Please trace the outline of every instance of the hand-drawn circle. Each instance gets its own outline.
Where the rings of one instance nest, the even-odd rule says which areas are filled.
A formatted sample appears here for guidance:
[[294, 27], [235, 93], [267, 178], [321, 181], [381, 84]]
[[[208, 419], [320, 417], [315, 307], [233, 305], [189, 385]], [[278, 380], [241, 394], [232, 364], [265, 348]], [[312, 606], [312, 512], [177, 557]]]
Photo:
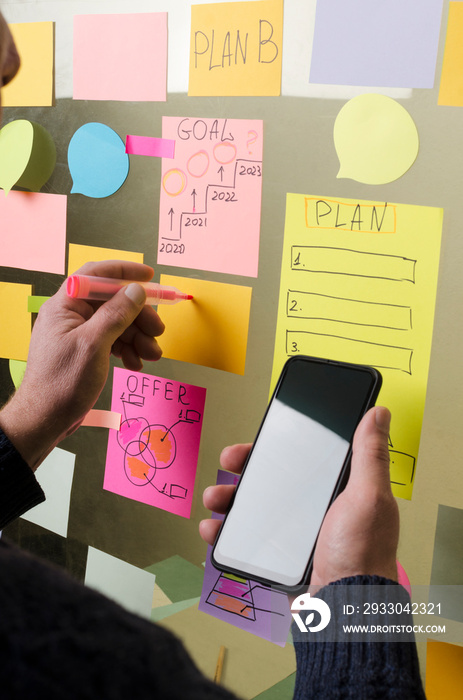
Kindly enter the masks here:
[[[228, 164], [232, 162], [236, 159], [237, 152], [237, 148], [233, 143], [227, 142], [221, 142], [223, 143], [216, 144], [213, 150], [214, 157], [217, 162], [223, 165]], [[233, 152], [232, 157], [227, 160], [221, 160], [217, 155], [217, 150], [223, 148], [231, 148]]]
[[[130, 445], [134, 444], [136, 445], [141, 434], [149, 425], [148, 420], [140, 415], [139, 417], [127, 419], [121, 422], [120, 428], [117, 434], [117, 441], [120, 446], [125, 452]], [[136, 447], [132, 456], [135, 456], [141, 452]]]
[[[164, 425], [160, 424], [150, 424], [149, 429], [144, 430], [140, 437], [142, 441], [146, 441], [149, 447], [149, 451], [153, 450], [153, 445], [151, 443], [151, 438], [153, 437], [153, 433], [158, 432], [164, 433], [162, 439], [161, 437], [161, 443], [165, 441], [168, 435], [171, 445], [171, 450], [169, 460], [165, 462], [159, 459], [159, 455], [156, 455], [156, 469], [166, 469], [172, 465], [176, 457], [177, 451], [177, 447], [175, 437], [172, 431]], [[148, 435], [145, 436], [146, 430], [148, 430]], [[160, 461], [164, 465], [160, 467]]]
[[[162, 179], [162, 185], [167, 195], [174, 197], [179, 195], [185, 190], [187, 183], [187, 177], [185, 173], [181, 170], [177, 168], [172, 168], [165, 173]], [[170, 191], [167, 187], [167, 183], [170, 178], [176, 175], [180, 176], [181, 182], [180, 186], [178, 190]]]
[[[187, 162], [187, 170], [190, 175], [196, 178], [202, 177], [208, 172], [210, 160], [208, 152], [204, 150], [200, 150], [191, 156], [190, 157]], [[199, 157], [206, 157], [206, 166], [202, 172], [196, 173], [191, 170], [190, 163], [194, 159]]]
[[[167, 469], [174, 461], [177, 453], [177, 449], [175, 437], [171, 430], [164, 425], [160, 424], [149, 424], [145, 418], [138, 418], [137, 421], [146, 423], [146, 427], [139, 431], [136, 437], [123, 445], [118, 441], [124, 452], [124, 471], [126, 478], [135, 486], [142, 487], [152, 483], [156, 475], [158, 469]], [[164, 461], [157, 459], [151, 440], [155, 432], [161, 433], [164, 437], [159, 438], [162, 443], [169, 435], [170, 446], [171, 448], [168, 460]], [[140, 477], [134, 476], [128, 461], [130, 457], [139, 459], [146, 464], [147, 468], [144, 481]], [[121, 426], [130, 422], [124, 421]]]
[[[148, 467], [146, 477], [143, 481], [129, 473], [128, 456], [126, 452], [124, 455], [124, 472], [129, 482], [138, 487], [143, 487], [150, 484], [155, 479], [157, 469], [156, 465], [153, 466], [147, 465]], [[152, 471], [152, 475], [148, 476], [151, 469]]]

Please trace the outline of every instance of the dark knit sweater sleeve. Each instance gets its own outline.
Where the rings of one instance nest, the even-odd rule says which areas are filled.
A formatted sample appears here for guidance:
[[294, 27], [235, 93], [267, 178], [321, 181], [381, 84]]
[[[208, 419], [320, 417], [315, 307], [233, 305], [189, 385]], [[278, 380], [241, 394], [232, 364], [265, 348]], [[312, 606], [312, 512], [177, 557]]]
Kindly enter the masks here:
[[0, 671], [2, 700], [126, 700], [234, 700], [234, 696], [223, 687], [207, 679], [197, 668], [182, 644], [170, 631], [128, 612], [102, 595], [75, 581], [63, 571], [44, 562], [4, 541], [0, 540]]
[[[106, 698], [112, 700], [126, 697], [193, 700], [232, 700], [234, 696], [204, 677], [196, 667], [179, 640], [166, 630], [131, 614], [97, 593], [74, 581], [64, 573], [0, 540], [0, 599], [3, 603], [0, 618], [0, 675], [2, 679], [2, 699], [45, 698], [49, 700]], [[414, 639], [404, 642], [356, 642], [308, 641], [294, 625], [293, 632], [297, 663], [297, 673], [294, 700], [339, 699], [371, 700], [388, 699], [424, 700]], [[44, 495], [31, 470], [0, 429], [0, 528], [44, 500]], [[337, 586], [344, 585], [348, 599], [351, 586], [393, 583], [376, 577], [357, 577], [342, 580], [322, 589], [317, 595], [329, 603]], [[379, 614], [375, 619], [376, 624], [383, 623]]]
[[13, 445], [0, 428], [0, 530], [28, 510], [45, 500], [45, 496], [30, 467], [22, 458]]
[[[294, 700], [397, 700], [405, 698], [409, 700], [426, 700], [421, 679], [416, 645], [413, 632], [401, 637], [404, 641], [377, 641], [370, 637], [368, 641], [339, 641], [339, 635], [334, 630], [344, 622], [334, 611], [341, 610], [340, 601], [357, 607], [351, 591], [359, 586], [365, 586], [364, 600], [368, 600], [372, 590], [378, 586], [394, 586], [393, 601], [403, 600], [404, 608], [410, 599], [406, 590], [395, 582], [377, 576], [358, 576], [342, 579], [321, 589], [316, 596], [327, 602], [332, 612], [332, 618], [327, 630], [331, 627], [331, 632], [325, 634], [322, 638], [302, 633], [294, 623], [292, 629], [297, 661], [297, 670]], [[368, 617], [368, 624], [383, 628], [392, 623], [406, 627], [413, 625], [413, 616], [403, 613], [391, 620], [391, 616], [378, 613]], [[365, 623], [365, 617], [356, 616], [347, 621], [354, 624]], [[331, 641], [335, 636], [338, 641]], [[359, 639], [365, 640], [365, 635]]]

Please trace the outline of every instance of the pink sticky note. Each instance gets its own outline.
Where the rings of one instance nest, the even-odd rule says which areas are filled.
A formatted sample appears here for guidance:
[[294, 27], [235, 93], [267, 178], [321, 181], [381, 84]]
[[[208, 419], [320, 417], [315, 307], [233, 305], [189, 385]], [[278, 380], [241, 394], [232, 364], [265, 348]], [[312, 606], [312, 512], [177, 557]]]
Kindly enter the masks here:
[[92, 409], [85, 417], [81, 424], [83, 426], [109, 428], [119, 430], [121, 422], [121, 414], [116, 412], [96, 409]]
[[411, 597], [412, 595], [411, 584], [407, 574], [405, 570], [402, 566], [398, 560], [396, 561], [398, 573], [398, 583], [402, 585], [407, 591]]
[[217, 119], [204, 119], [163, 117], [162, 138], [175, 140], [175, 158], [162, 160], [162, 171], [159, 224], [158, 264], [212, 271], [253, 277], [257, 277], [258, 267], [262, 183], [263, 126], [261, 120]]
[[79, 15], [74, 17], [74, 65], [73, 70], [74, 90], [73, 99], [133, 101], [165, 101], [167, 81], [167, 13], [138, 13], [140, 14], [102, 15]]
[[7, 195], [0, 190], [0, 222], [1, 262], [3, 266], [60, 274], [65, 274], [66, 224], [67, 197], [65, 195], [11, 191]]
[[131, 135], [127, 135], [126, 140], [126, 153], [136, 155], [166, 158], [174, 158], [175, 150], [175, 141], [173, 140], [154, 137], [148, 137]]
[[206, 389], [195, 386], [146, 374], [135, 373], [119, 368], [114, 368], [111, 410], [122, 413], [120, 430], [110, 430], [103, 489], [154, 506], [186, 518], [190, 517], [203, 417]]

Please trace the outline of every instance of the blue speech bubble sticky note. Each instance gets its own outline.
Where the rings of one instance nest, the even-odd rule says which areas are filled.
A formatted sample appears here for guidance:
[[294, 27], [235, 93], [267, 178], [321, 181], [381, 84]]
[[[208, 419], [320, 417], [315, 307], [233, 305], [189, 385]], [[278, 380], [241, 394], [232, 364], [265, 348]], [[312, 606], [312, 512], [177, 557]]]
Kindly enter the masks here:
[[116, 132], [106, 124], [92, 122], [83, 125], [74, 134], [69, 144], [68, 151], [68, 163], [73, 182], [71, 193], [79, 193], [88, 197], [99, 198], [107, 197], [115, 193], [124, 183], [127, 177], [129, 169], [129, 158], [125, 151], [125, 144]]

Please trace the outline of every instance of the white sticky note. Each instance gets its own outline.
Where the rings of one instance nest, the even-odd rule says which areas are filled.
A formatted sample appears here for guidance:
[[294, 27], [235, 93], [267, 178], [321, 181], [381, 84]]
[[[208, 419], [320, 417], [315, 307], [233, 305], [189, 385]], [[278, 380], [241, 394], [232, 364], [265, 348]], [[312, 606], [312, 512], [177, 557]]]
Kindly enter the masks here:
[[133, 613], [149, 619], [151, 614], [155, 582], [155, 575], [92, 547], [89, 547], [85, 580], [85, 584], [97, 590], [121, 605]]
[[71, 492], [75, 462], [75, 455], [60, 448], [56, 447], [44, 461], [37, 471], [37, 478], [46, 496], [46, 501], [36, 506], [22, 516], [26, 520], [36, 524], [64, 537], [67, 537]]

